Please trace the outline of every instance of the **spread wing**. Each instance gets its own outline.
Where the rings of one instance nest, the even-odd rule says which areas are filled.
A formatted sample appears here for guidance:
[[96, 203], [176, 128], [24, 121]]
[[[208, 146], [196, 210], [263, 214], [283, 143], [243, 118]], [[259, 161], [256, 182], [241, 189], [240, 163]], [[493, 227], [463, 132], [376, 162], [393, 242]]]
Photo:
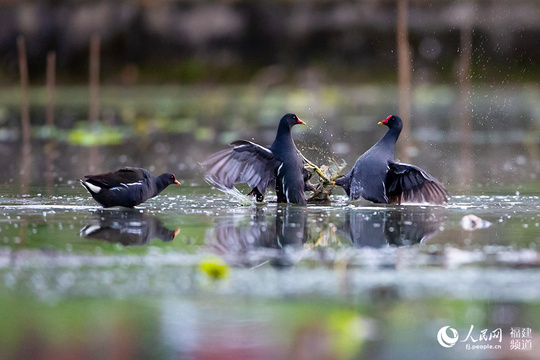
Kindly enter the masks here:
[[101, 187], [110, 188], [121, 186], [123, 184], [128, 184], [140, 182], [144, 179], [144, 170], [139, 168], [128, 167], [124, 167], [115, 172], [111, 172], [102, 174], [94, 175], [85, 175], [86, 180], [93, 184]]
[[390, 203], [396, 203], [400, 204], [406, 202], [421, 203], [442, 204], [448, 201], [449, 192], [440, 182], [431, 175], [420, 168], [413, 165], [394, 162], [388, 163], [388, 171], [385, 182], [387, 196]]
[[275, 187], [275, 172], [280, 163], [272, 152], [268, 149], [249, 141], [239, 140], [230, 144], [232, 148], [220, 151], [209, 156], [206, 161], [201, 164], [207, 168], [206, 178], [211, 178], [219, 185], [231, 189], [237, 183], [247, 183], [253, 189], [257, 189], [261, 194], [265, 193], [267, 187]]

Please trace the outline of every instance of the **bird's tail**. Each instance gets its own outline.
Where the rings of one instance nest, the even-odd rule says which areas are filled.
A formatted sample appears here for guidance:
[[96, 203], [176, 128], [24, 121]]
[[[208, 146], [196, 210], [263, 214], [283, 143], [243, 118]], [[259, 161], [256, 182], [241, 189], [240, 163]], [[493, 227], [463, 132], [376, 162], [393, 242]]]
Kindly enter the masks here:
[[100, 192], [101, 190], [101, 188], [86, 181], [79, 179], [77, 179], [81, 184], [84, 187], [92, 194], [95, 194]]

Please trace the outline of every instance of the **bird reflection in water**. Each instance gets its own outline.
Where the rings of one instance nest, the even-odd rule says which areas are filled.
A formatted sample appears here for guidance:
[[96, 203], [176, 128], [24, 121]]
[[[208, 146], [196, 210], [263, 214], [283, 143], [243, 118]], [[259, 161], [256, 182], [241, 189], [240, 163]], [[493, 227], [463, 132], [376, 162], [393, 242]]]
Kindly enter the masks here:
[[349, 209], [343, 225], [340, 229], [343, 234], [349, 239], [354, 247], [369, 247], [378, 248], [390, 245], [397, 246], [404, 246], [417, 244], [426, 241], [441, 231], [445, 218], [444, 213], [442, 208], [420, 208], [416, 207], [406, 208], [393, 208], [389, 207], [384, 209], [366, 212], [365, 209]]
[[[345, 218], [336, 216], [332, 211], [323, 216], [319, 213], [312, 213], [309, 209], [291, 206], [278, 207], [276, 213], [255, 208], [249, 218], [242, 216], [230, 216], [217, 218], [213, 230], [207, 234], [207, 243], [212, 244], [219, 254], [236, 256], [236, 261], [251, 263], [270, 258], [273, 265], [292, 265], [291, 260], [294, 256], [295, 250], [303, 249], [305, 243], [317, 245], [331, 246], [334, 241], [349, 244], [357, 248], [367, 247], [378, 248], [389, 246], [403, 246], [414, 245], [427, 240], [442, 230], [445, 217], [443, 208], [421, 207], [392, 207], [376, 209], [370, 208], [350, 208], [345, 211]], [[301, 256], [301, 252], [296, 251], [297, 256]]]
[[255, 209], [249, 218], [235, 216], [217, 218], [215, 222], [214, 231], [207, 236], [207, 241], [214, 244], [215, 248], [219, 253], [240, 256], [247, 260], [247, 256], [256, 252], [262, 253], [266, 250], [265, 255], [269, 255], [271, 265], [279, 267], [293, 265], [296, 261], [288, 250], [302, 248], [304, 243], [309, 239], [309, 233], [307, 223], [308, 212], [303, 208], [294, 206], [279, 206], [275, 212], [270, 212], [259, 208]]
[[142, 213], [137, 210], [129, 210], [117, 211], [101, 210], [96, 213], [94, 217], [88, 225], [81, 229], [80, 236], [85, 238], [106, 241], [112, 243], [118, 243], [125, 246], [134, 246], [147, 245], [153, 238], [158, 238], [165, 242], [172, 241], [180, 231], [179, 229], [173, 230], [166, 228], [158, 218], [154, 216]]

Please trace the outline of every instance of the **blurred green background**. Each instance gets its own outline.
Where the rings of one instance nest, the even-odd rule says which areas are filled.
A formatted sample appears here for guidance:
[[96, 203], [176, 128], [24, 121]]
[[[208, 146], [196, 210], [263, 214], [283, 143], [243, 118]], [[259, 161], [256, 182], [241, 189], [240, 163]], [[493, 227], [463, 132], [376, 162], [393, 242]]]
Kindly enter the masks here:
[[[135, 0], [113, 1], [4, 1], [0, 1], [0, 237], [0, 358], [5, 359], [492, 359], [538, 359], [540, 311], [537, 288], [538, 264], [538, 202], [540, 167], [540, 1], [512, 0], [202, 1]], [[296, 144], [308, 158], [321, 165], [343, 159], [350, 165], [385, 132], [376, 123], [393, 112], [407, 121], [396, 156], [425, 168], [449, 187], [454, 197], [428, 227], [428, 242], [397, 248], [382, 240], [380, 249], [364, 248], [362, 229], [384, 229], [392, 214], [429, 213], [431, 209], [306, 209], [297, 220], [265, 208], [267, 218], [238, 207], [204, 184], [200, 161], [239, 137], [267, 145], [274, 139], [276, 123], [285, 112], [296, 112], [309, 126], [293, 132]], [[115, 223], [117, 231], [133, 231], [132, 223], [182, 230], [173, 243], [151, 237], [133, 247], [85, 238], [78, 232], [103, 220], [90, 197], [74, 182], [85, 174], [113, 170], [125, 165], [146, 167], [154, 173], [174, 172], [184, 185], [144, 204], [144, 218]], [[225, 247], [223, 257], [232, 257], [225, 279], [212, 280], [198, 265], [220, 244], [216, 234], [221, 225], [253, 242], [250, 230], [278, 228], [277, 223], [306, 229], [306, 240], [284, 251], [284, 262], [254, 264], [268, 252], [253, 245], [240, 256]], [[505, 351], [479, 352], [442, 348], [435, 340], [441, 326], [454, 326], [463, 337], [473, 324], [476, 330], [503, 328]], [[510, 327], [532, 327], [534, 352], [510, 351]], [[493, 222], [491, 229], [470, 233], [462, 230], [459, 219], [471, 211]], [[419, 239], [424, 238], [424, 221], [408, 221]], [[350, 235], [335, 230], [350, 221]]]

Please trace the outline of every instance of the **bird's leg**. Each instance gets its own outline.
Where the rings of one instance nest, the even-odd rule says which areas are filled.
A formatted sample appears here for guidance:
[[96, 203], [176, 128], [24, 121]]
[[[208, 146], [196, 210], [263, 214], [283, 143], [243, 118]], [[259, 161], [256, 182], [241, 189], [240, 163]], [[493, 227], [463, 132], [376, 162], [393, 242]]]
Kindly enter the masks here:
[[264, 194], [261, 194], [259, 190], [257, 188], [253, 188], [251, 192], [247, 195], [255, 195], [257, 203], [258, 202], [263, 202], [264, 200]]

